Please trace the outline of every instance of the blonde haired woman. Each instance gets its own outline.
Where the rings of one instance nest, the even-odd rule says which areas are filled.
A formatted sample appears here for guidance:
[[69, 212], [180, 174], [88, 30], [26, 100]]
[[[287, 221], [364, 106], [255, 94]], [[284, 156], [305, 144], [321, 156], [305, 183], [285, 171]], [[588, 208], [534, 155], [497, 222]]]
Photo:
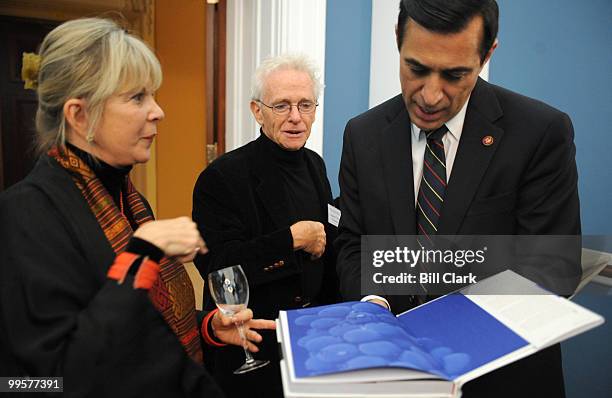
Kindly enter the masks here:
[[[196, 315], [192, 286], [182, 263], [207, 250], [194, 223], [187, 217], [155, 222], [148, 204], [132, 185], [128, 177], [131, 166], [149, 160], [152, 142], [157, 134], [157, 124], [165, 115], [152, 96], [162, 80], [159, 62], [146, 45], [109, 20], [91, 18], [66, 22], [48, 34], [41, 46], [39, 70], [36, 59], [30, 85], [37, 86], [39, 102], [36, 120], [40, 158], [30, 175], [0, 196], [0, 348], [3, 376], [63, 376], [65, 392], [75, 396], [218, 396], [220, 392], [203, 368], [202, 343], [219, 346], [240, 341], [231, 320], [215, 312]], [[275, 327], [272, 321], [253, 320], [249, 309], [235, 316], [252, 327], [269, 329]], [[247, 334], [250, 349], [254, 351], [261, 336], [251, 329]]]

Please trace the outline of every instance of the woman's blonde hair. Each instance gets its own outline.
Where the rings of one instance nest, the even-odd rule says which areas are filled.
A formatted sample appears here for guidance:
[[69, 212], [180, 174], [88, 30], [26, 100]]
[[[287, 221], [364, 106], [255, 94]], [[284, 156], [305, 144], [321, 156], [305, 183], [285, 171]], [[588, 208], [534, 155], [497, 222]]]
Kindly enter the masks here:
[[136, 37], [128, 33], [111, 20], [98, 18], [85, 18], [65, 22], [54, 29], [43, 40], [39, 52], [41, 59], [37, 82], [38, 106], [36, 117], [36, 128], [38, 132], [38, 150], [45, 151], [53, 146], [64, 147], [66, 142], [66, 122], [63, 110], [64, 105], [71, 97], [85, 100], [88, 119], [87, 141], [92, 141], [95, 129], [102, 116], [104, 105], [107, 99], [114, 94], [121, 92], [128, 92], [145, 88], [154, 91], [160, 86], [162, 78], [161, 68], [158, 60], [149, 47]]

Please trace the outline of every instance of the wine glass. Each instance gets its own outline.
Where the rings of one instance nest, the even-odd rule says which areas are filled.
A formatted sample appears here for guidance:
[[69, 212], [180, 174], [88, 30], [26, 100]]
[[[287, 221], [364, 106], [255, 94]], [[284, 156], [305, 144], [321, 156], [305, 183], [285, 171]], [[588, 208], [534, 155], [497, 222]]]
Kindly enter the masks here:
[[[236, 265], [209, 273], [208, 278], [209, 288], [212, 296], [217, 306], [222, 313], [227, 316], [231, 316], [242, 310], [247, 308], [249, 297], [249, 287], [247, 279], [240, 265]], [[269, 364], [269, 361], [257, 360], [253, 358], [247, 347], [246, 337], [244, 331], [243, 323], [240, 322], [236, 324], [242, 343], [246, 358], [246, 362], [232, 373], [237, 374], [242, 374], [260, 368]]]

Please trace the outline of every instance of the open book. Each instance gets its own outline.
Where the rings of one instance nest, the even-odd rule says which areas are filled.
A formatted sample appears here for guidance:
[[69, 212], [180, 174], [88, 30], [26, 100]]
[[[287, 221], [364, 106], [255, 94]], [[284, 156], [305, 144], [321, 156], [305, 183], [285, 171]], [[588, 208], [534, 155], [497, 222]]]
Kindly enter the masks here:
[[[282, 351], [281, 370], [285, 397], [458, 397], [463, 384], [480, 376], [603, 323], [602, 317], [572, 302], [547, 292], [528, 280], [511, 271], [506, 271], [456, 292], [439, 298], [396, 316], [374, 303], [350, 302], [281, 312], [277, 321], [277, 335]], [[503, 294], [518, 291], [522, 294]]]

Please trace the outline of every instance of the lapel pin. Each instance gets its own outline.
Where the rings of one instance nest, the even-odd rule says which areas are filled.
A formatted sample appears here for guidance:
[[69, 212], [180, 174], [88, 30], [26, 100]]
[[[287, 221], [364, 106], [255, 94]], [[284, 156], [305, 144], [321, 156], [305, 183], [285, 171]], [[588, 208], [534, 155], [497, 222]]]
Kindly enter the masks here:
[[493, 136], [489, 135], [482, 137], [482, 144], [485, 146], [490, 146], [494, 143], [494, 139]]

